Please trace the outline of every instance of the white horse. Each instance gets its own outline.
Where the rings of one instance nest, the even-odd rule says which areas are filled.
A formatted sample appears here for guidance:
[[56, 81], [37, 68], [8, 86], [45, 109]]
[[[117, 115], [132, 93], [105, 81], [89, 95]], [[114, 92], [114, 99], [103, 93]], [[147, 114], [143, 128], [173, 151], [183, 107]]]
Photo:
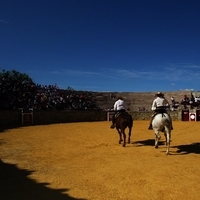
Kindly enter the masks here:
[[170, 143], [171, 133], [172, 126], [171, 117], [168, 115], [170, 114], [164, 113], [159, 113], [153, 118], [152, 125], [155, 135], [155, 148], [158, 148], [158, 143], [161, 137], [159, 133], [160, 131], [163, 132], [164, 132], [164, 137], [165, 135], [167, 149], [166, 153], [168, 156], [169, 152]]

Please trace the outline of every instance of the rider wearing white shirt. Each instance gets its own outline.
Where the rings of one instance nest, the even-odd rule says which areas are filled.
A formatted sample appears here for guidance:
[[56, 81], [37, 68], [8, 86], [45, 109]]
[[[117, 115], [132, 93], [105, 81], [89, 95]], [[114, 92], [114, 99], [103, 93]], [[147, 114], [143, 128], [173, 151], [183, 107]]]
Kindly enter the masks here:
[[168, 102], [164, 97], [164, 94], [163, 96], [159, 93], [158, 95], [157, 93], [157, 98], [153, 101], [152, 108], [151, 108], [153, 111], [163, 109], [165, 110], [169, 103]]
[[[152, 104], [152, 111], [154, 111], [153, 115], [151, 116], [149, 128], [147, 129], [151, 130], [153, 129], [152, 126], [152, 121], [154, 117], [157, 113], [161, 113], [166, 112], [166, 109], [169, 104], [167, 100], [164, 98], [164, 94], [161, 92], [159, 92], [156, 94], [157, 98], [155, 99], [154, 100]], [[172, 128], [173, 130], [173, 127]]]
[[115, 118], [116, 114], [120, 112], [121, 114], [121, 112], [125, 112], [125, 103], [122, 97], [118, 97], [117, 101], [114, 103], [114, 108], [115, 114], [113, 116], [112, 120], [112, 124], [110, 128], [115, 128]]
[[124, 101], [121, 96], [120, 98], [117, 98], [119, 99], [115, 102], [114, 107], [114, 111], [120, 111], [125, 110], [124, 105]]

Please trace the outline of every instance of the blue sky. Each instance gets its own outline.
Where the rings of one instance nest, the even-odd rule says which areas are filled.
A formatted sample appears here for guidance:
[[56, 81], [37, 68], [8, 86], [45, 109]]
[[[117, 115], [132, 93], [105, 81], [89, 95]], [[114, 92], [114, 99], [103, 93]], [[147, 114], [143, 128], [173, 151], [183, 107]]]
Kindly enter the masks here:
[[76, 90], [97, 91], [135, 92], [156, 91], [175, 91], [189, 89], [200, 90], [200, 1], [198, 0], [0, 0], [0, 70], [15, 70], [27, 74], [33, 79], [35, 83], [51, 85], [56, 83], [60, 88], [65, 89], [71, 87]]

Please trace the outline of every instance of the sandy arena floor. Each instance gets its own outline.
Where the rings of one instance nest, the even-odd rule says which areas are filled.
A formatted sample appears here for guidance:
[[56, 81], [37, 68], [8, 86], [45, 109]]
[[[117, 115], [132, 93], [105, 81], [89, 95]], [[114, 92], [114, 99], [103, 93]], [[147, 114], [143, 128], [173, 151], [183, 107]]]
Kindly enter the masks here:
[[200, 122], [189, 122], [175, 121], [171, 140], [170, 156], [165, 154], [166, 148], [164, 144], [164, 138], [163, 133], [158, 150], [154, 148], [154, 132], [147, 130], [149, 121], [135, 121], [132, 133], [131, 144], [127, 144], [125, 148], [118, 144], [118, 135], [116, 130], [110, 129], [110, 122], [76, 123], [61, 124], [42, 126], [23, 127], [4, 131], [0, 135], [0, 200], [76, 200], [80, 199], [91, 200], [200, 200]]

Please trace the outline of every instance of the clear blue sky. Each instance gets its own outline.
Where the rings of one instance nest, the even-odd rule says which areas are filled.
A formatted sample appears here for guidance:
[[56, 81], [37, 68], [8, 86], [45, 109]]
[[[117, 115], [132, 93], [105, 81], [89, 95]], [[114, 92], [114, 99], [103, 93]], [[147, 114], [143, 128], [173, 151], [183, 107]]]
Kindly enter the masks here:
[[200, 90], [200, 0], [0, 0], [0, 70], [15, 70], [29, 75], [36, 83], [43, 84], [57, 84], [60, 88], [65, 89], [69, 86], [76, 90], [99, 91], [135, 92], [156, 91], [175, 91], [189, 89]]

